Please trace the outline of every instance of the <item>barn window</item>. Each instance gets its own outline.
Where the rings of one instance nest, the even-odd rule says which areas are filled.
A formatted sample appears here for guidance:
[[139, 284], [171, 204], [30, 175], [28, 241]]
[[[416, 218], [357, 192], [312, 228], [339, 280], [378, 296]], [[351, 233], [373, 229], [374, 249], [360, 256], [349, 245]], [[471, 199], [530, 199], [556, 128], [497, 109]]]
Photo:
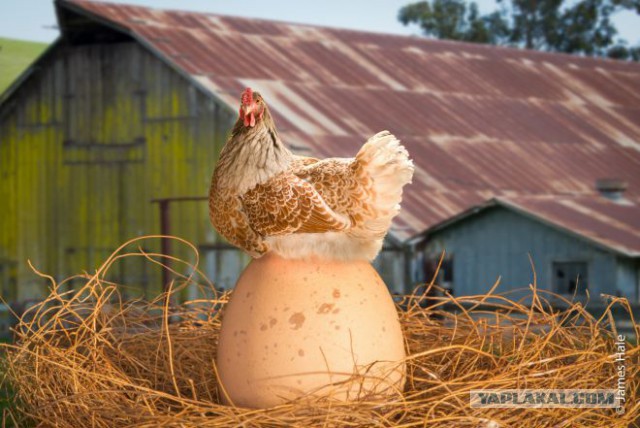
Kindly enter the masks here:
[[553, 272], [553, 279], [555, 290], [558, 294], [577, 295], [585, 295], [588, 288], [588, 263], [575, 261], [571, 261], [567, 262], [554, 262], [552, 270]]

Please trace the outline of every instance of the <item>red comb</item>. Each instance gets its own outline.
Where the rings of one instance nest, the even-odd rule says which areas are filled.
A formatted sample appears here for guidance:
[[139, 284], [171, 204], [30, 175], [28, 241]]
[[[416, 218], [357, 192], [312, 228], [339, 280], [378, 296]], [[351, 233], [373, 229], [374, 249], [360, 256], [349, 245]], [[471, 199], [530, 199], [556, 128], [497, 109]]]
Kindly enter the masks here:
[[243, 92], [241, 96], [241, 100], [243, 105], [248, 105], [252, 103], [253, 101], [253, 92], [251, 88], [246, 88]]

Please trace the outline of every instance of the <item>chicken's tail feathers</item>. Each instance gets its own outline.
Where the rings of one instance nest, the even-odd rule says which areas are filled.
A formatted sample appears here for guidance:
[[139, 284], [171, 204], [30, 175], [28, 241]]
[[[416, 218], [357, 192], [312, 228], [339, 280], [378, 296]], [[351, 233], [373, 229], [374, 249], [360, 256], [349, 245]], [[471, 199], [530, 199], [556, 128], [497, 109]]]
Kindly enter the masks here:
[[356, 156], [356, 161], [359, 168], [372, 182], [372, 197], [368, 204], [371, 208], [370, 212], [361, 224], [351, 231], [353, 235], [365, 237], [376, 237], [381, 243], [391, 225], [392, 219], [398, 214], [404, 186], [412, 181], [414, 166], [405, 147], [401, 145], [398, 139], [387, 131], [382, 131], [371, 137], [363, 146]]

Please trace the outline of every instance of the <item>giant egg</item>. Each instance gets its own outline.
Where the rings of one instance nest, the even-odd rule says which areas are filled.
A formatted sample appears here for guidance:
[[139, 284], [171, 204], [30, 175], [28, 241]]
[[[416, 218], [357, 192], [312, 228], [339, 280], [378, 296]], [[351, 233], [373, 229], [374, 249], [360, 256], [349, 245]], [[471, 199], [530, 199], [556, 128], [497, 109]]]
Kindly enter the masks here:
[[405, 375], [405, 346], [396, 308], [385, 283], [367, 261], [346, 262], [317, 259], [293, 260], [269, 254], [250, 263], [241, 276], [224, 311], [219, 339], [216, 363], [225, 401], [232, 405], [253, 408], [272, 407], [297, 398], [327, 397], [339, 400], [367, 400], [387, 398], [401, 393]]

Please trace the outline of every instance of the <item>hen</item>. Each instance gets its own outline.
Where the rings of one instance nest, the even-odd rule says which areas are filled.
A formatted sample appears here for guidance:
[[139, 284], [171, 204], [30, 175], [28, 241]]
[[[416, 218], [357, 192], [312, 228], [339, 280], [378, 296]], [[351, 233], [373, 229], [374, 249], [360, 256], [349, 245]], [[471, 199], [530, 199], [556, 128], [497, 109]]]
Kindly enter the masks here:
[[403, 186], [411, 181], [414, 168], [406, 150], [393, 135], [386, 131], [376, 134], [367, 141], [354, 158], [330, 158], [322, 160], [295, 155], [286, 148], [279, 136], [269, 109], [260, 94], [248, 88], [242, 94], [239, 115], [229, 139], [222, 150], [212, 178], [209, 205], [211, 222], [223, 237], [255, 258], [272, 251], [285, 258], [303, 258], [315, 256], [337, 260], [374, 259], [378, 253], [393, 218], [399, 211]]

